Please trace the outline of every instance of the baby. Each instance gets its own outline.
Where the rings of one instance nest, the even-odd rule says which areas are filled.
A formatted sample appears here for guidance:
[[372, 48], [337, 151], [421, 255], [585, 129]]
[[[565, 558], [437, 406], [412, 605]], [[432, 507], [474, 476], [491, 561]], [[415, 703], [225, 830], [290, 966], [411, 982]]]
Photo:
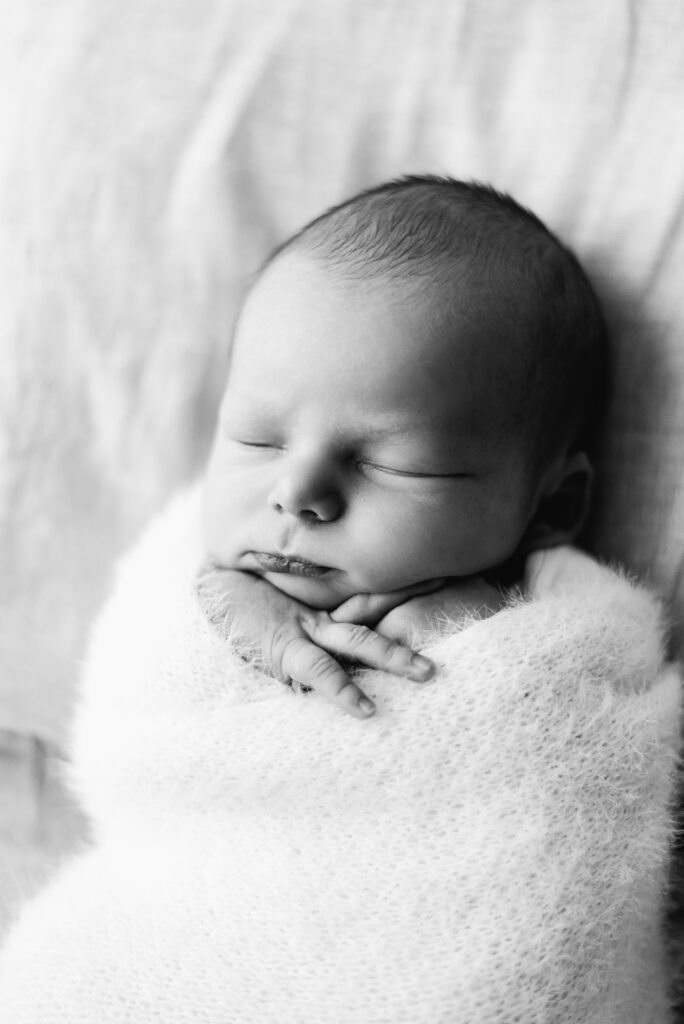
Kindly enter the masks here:
[[229, 378], [205, 488], [204, 527], [211, 566], [200, 577], [200, 596], [215, 622], [231, 621], [232, 632], [280, 679], [311, 687], [357, 717], [373, 715], [375, 708], [332, 655], [421, 679], [429, 677], [432, 665], [397, 641], [415, 641], [439, 619], [460, 620], [466, 612], [488, 615], [502, 607], [506, 585], [519, 581], [526, 553], [573, 540], [586, 514], [591, 476], [590, 444], [606, 398], [607, 339], [599, 303], [577, 259], [527, 209], [489, 187], [443, 178], [411, 177], [370, 190], [320, 216], [271, 255], [249, 294], [237, 326]]
[[[584, 520], [591, 478], [590, 446], [605, 399], [606, 334], [597, 300], [577, 261], [532, 214], [490, 188], [437, 178], [410, 178], [369, 191], [315, 220], [273, 254], [249, 292], [237, 326], [223, 409], [204, 488], [178, 497], [121, 565], [114, 591], [94, 631], [75, 719], [72, 781], [93, 824], [93, 842], [25, 909], [0, 959], [0, 1018], [8, 1024], [120, 1024], [511, 1024], [667, 1024], [669, 1019], [660, 930], [680, 692], [678, 678], [665, 667], [659, 606], [647, 592], [568, 546]], [[272, 678], [317, 691], [301, 699]]]

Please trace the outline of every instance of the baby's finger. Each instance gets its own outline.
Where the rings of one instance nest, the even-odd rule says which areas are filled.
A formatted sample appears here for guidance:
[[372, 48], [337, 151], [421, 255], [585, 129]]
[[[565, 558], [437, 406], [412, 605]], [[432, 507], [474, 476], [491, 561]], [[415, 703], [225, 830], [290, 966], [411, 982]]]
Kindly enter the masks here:
[[281, 664], [284, 676], [312, 688], [321, 696], [345, 712], [359, 719], [366, 719], [372, 716], [376, 710], [374, 703], [352, 682], [344, 671], [331, 655], [304, 637], [293, 637], [284, 651]]
[[419, 582], [392, 592], [361, 594], [354, 595], [330, 613], [330, 618], [336, 622], [353, 623], [374, 626], [391, 610], [413, 597], [433, 592], [443, 586], [445, 578], [438, 578]]
[[358, 663], [418, 681], [425, 681], [432, 677], [435, 669], [434, 664], [428, 659], [413, 651], [397, 640], [385, 637], [358, 623], [340, 623], [319, 616], [302, 624], [315, 644], [335, 654], [349, 658]]

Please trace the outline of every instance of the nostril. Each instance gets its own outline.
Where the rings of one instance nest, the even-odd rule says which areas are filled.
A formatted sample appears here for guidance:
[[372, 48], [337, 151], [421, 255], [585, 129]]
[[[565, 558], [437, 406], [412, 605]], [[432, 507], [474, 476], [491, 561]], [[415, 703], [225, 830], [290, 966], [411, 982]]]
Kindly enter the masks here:
[[303, 493], [303, 487], [299, 493], [292, 489], [290, 494], [286, 489], [279, 487], [270, 493], [267, 500], [269, 507], [279, 515], [293, 516], [303, 522], [311, 525], [331, 521], [339, 517], [342, 506], [341, 497], [332, 494], [320, 495], [308, 493], [313, 489], [309, 488], [307, 493]]

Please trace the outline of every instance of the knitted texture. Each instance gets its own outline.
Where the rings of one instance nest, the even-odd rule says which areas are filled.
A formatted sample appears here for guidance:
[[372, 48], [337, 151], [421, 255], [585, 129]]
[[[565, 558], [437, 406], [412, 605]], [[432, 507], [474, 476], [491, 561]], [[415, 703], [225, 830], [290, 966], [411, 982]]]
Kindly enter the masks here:
[[196, 493], [177, 501], [122, 565], [115, 592], [95, 631], [74, 729], [74, 785], [94, 822], [94, 846], [72, 862], [25, 910], [6, 945], [0, 966], [0, 1019], [6, 1024], [490, 1024], [662, 1024], [669, 1020], [660, 915], [671, 825], [668, 809], [677, 747], [680, 682], [664, 663], [660, 607], [647, 591], [568, 548], [535, 556], [529, 567], [527, 595], [494, 616], [435, 636], [423, 648], [440, 666], [436, 680], [422, 685], [371, 670], [360, 673], [361, 684], [379, 705], [375, 719], [357, 722], [312, 694], [298, 695], [244, 665], [206, 621], [193, 594], [193, 577], [201, 557]]

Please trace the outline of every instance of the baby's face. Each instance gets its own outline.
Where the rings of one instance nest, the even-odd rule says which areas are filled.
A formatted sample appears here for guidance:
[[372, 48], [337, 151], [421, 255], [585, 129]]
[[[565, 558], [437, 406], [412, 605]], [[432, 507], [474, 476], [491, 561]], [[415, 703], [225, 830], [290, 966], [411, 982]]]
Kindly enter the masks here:
[[206, 482], [204, 522], [208, 551], [219, 566], [255, 572], [292, 597], [318, 608], [333, 608], [354, 593], [388, 592], [419, 581], [478, 573], [504, 563], [517, 547], [538, 503], [540, 486], [510, 408], [513, 372], [486, 324], [465, 324], [446, 340], [424, 291], [377, 283], [356, 285], [338, 279], [330, 268], [300, 254], [286, 254], [267, 270], [248, 298], [237, 329], [229, 378]]

